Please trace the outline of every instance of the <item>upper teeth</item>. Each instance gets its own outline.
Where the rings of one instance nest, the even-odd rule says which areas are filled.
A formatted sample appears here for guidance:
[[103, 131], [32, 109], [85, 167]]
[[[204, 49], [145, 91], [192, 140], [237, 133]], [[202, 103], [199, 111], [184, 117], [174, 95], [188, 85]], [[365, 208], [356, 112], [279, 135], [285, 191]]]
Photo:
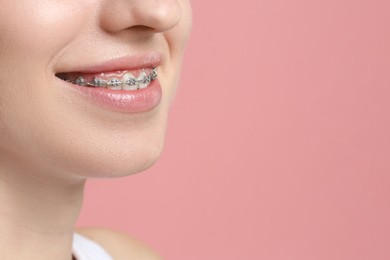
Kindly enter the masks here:
[[103, 87], [113, 89], [118, 89], [131, 90], [140, 89], [144, 88], [148, 86], [150, 82], [154, 81], [158, 77], [157, 72], [157, 68], [153, 68], [150, 74], [146, 75], [143, 71], [137, 79], [130, 73], [125, 74], [122, 79], [114, 78], [107, 80], [102, 79], [95, 76], [91, 82], [86, 82], [84, 78], [80, 76], [74, 80], [66, 80], [72, 83], [83, 86], [96, 87]]

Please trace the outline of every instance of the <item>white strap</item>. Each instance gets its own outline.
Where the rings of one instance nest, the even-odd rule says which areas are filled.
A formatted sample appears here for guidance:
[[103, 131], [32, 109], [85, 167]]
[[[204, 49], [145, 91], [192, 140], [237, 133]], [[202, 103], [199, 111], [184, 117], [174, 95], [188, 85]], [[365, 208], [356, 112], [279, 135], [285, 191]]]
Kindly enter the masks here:
[[112, 258], [100, 245], [93, 241], [85, 237], [75, 233], [73, 239], [73, 254], [76, 258], [78, 260], [113, 260]]

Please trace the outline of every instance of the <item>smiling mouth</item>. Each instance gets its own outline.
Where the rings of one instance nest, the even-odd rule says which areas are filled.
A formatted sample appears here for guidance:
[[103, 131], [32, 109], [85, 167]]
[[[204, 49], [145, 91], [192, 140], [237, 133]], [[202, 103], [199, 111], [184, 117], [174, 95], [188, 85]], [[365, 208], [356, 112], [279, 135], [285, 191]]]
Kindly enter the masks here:
[[56, 74], [57, 77], [67, 82], [81, 86], [96, 88], [105, 88], [115, 90], [135, 90], [147, 88], [150, 84], [150, 83], [158, 78], [157, 70], [156, 66], [152, 68], [144, 68], [142, 69], [129, 71], [129, 70], [118, 71], [97, 73], [80, 73], [76, 72], [66, 73], [62, 73]]

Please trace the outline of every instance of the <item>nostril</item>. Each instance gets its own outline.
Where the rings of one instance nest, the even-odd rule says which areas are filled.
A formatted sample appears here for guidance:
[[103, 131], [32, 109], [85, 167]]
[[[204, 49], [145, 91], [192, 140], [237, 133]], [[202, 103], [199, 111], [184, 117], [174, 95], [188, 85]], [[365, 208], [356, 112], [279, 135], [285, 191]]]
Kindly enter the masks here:
[[143, 25], [135, 25], [131, 27], [130, 28], [135, 32], [140, 32], [155, 31], [154, 28]]

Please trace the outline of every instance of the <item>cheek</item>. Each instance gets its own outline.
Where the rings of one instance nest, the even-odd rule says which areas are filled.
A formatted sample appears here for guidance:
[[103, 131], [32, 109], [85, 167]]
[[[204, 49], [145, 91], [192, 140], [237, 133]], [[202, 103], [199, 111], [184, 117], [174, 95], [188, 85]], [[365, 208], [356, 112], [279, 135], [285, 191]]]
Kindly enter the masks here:
[[184, 47], [186, 43], [190, 34], [190, 32], [192, 28], [192, 11], [190, 3], [188, 0], [181, 0], [180, 3], [182, 10], [182, 15], [181, 20], [177, 27], [171, 32], [177, 36], [175, 36], [179, 42], [180, 42]]
[[165, 68], [162, 74], [165, 75], [169, 75], [169, 77], [162, 80], [167, 83], [170, 94], [166, 96], [167, 103], [172, 103], [176, 93], [176, 87], [178, 86], [181, 68], [184, 52], [190, 33], [192, 26], [192, 14], [190, 5], [189, 1], [185, 0], [180, 0], [179, 3], [182, 10], [182, 15], [181, 19], [179, 23], [176, 27], [165, 34], [166, 39], [169, 47], [170, 56], [169, 63]]
[[61, 55], [75, 38], [80, 34], [87, 23], [92, 5], [92, 1], [86, 0], [73, 1], [69, 0], [54, 0], [50, 1], [34, 0], [5, 1], [0, 0], [0, 114], [0, 144], [4, 158], [4, 151], [15, 154], [19, 157], [33, 157], [38, 147], [34, 145], [34, 140], [40, 143], [50, 134], [50, 129], [45, 127], [47, 120], [46, 114], [52, 107], [45, 107], [45, 103], [40, 101], [48, 91], [42, 91], [50, 73], [50, 63], [56, 55]]
[[1, 6], [0, 15], [0, 51], [1, 57], [10, 57], [14, 60], [19, 60], [28, 59], [45, 62], [66, 45], [80, 33], [87, 21], [87, 17], [91, 14], [87, 10], [93, 10], [90, 6], [90, 1], [61, 1], [57, 0], [49, 1], [37, 0], [35, 1], [21, 0], [19, 1], [7, 1]]

